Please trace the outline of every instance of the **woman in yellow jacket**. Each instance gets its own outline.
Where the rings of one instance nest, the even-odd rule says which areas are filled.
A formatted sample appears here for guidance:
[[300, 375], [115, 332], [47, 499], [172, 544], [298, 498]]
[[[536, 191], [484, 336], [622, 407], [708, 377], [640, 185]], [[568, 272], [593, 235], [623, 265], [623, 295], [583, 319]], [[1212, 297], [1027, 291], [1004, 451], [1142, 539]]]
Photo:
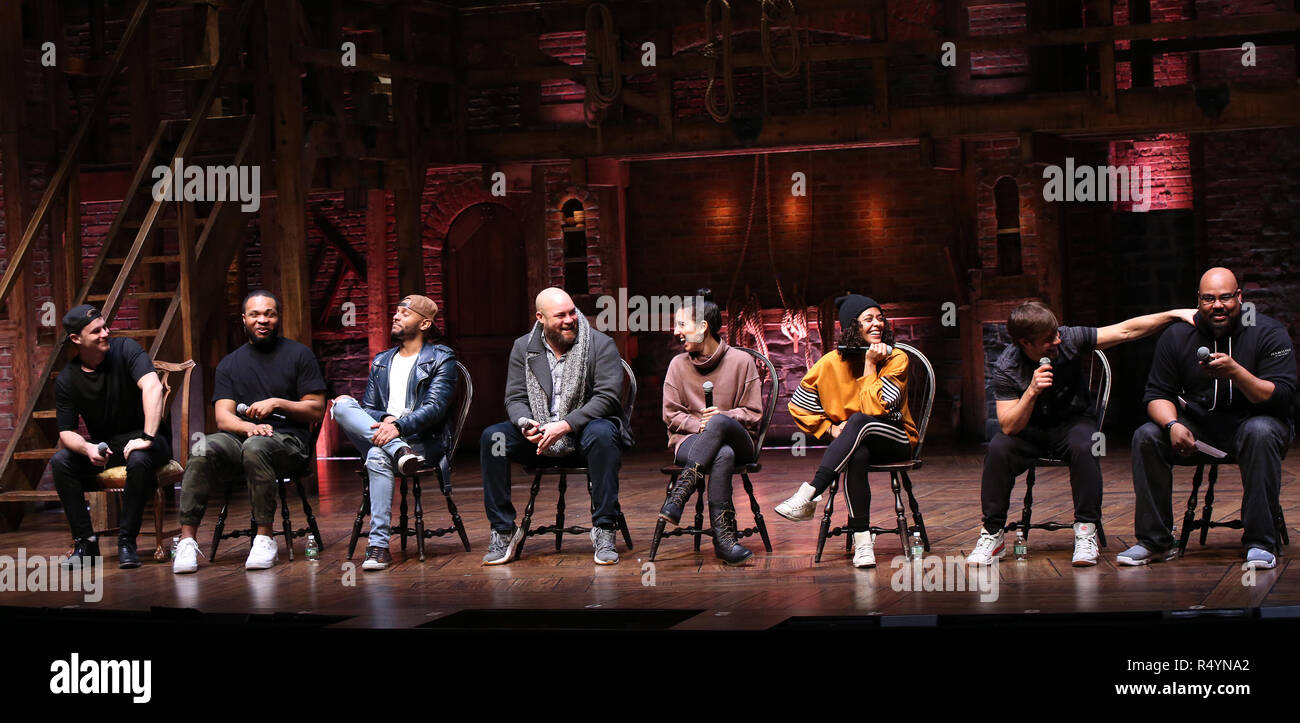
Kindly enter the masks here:
[[853, 564], [857, 567], [875, 566], [869, 519], [870, 491], [866, 470], [869, 464], [908, 460], [918, 437], [907, 403], [908, 354], [892, 346], [892, 336], [880, 304], [866, 296], [854, 294], [836, 299], [841, 331], [839, 349], [824, 354], [804, 376], [787, 406], [798, 427], [814, 437], [827, 437], [831, 440], [811, 483], [805, 482], [794, 495], [776, 507], [776, 513], [794, 521], [811, 520], [816, 508], [814, 500], [845, 469], [850, 528], [855, 550]]

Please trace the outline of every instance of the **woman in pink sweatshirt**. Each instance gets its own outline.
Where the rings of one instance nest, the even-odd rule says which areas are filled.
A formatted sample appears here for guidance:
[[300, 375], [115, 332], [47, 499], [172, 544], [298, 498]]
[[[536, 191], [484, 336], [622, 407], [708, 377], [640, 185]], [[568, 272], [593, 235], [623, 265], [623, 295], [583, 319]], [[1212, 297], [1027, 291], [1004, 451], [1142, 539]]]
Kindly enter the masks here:
[[[687, 497], [698, 487], [704, 487], [704, 474], [710, 473], [707, 488], [715, 554], [727, 564], [742, 564], [753, 553], [736, 541], [737, 526], [732, 494], [732, 477], [735, 466], [754, 459], [757, 430], [762, 414], [761, 382], [752, 356], [729, 346], [720, 337], [722, 318], [709, 290], [702, 289], [676, 312], [674, 334], [683, 343], [684, 352], [673, 359], [666, 373], [663, 394], [663, 418], [669, 431], [669, 446], [675, 449], [675, 462], [684, 467], [658, 516], [675, 526], [679, 523]], [[706, 405], [704, 383], [711, 382], [713, 405]]]

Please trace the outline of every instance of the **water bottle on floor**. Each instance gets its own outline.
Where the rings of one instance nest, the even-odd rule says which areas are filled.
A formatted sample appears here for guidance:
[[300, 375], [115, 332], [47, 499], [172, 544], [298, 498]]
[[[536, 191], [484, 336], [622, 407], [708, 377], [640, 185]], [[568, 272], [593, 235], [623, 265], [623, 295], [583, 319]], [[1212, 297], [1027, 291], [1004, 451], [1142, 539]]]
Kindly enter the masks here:
[[318, 562], [320, 549], [314, 534], [308, 534], [305, 549], [305, 555], [310, 562]]
[[179, 544], [180, 539], [178, 536], [174, 536], [172, 541], [170, 551], [170, 559], [175, 559], [177, 552]]
[[925, 551], [923, 542], [919, 532], [912, 532], [911, 549], [911, 554], [914, 559], [918, 560], [922, 559]]
[[1017, 534], [1013, 549], [1014, 556], [1017, 561], [1025, 561], [1027, 558], [1027, 543], [1024, 537], [1023, 531], [1017, 531]]

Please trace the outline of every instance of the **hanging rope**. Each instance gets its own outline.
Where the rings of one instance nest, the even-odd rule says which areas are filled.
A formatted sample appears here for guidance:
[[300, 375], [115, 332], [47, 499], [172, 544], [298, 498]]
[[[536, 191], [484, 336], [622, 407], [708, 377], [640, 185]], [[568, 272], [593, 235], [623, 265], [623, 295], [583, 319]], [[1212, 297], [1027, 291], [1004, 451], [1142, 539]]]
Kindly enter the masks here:
[[[770, 69], [778, 76], [784, 78], [792, 78], [798, 75], [802, 63], [800, 42], [795, 9], [793, 0], [762, 0], [762, 14], [760, 26], [761, 49], [765, 61]], [[783, 68], [777, 63], [771, 47], [771, 25], [783, 22], [789, 26], [790, 35], [791, 55], [790, 65]]]
[[622, 79], [620, 67], [617, 36], [610, 9], [605, 4], [597, 2], [587, 7], [585, 22], [585, 33], [586, 47], [583, 69], [585, 77], [584, 119], [588, 127], [595, 128], [603, 121], [607, 111], [618, 99], [622, 89]]
[[741, 251], [733, 273], [726, 298], [730, 307], [733, 299], [737, 281], [743, 266], [749, 244], [755, 213], [759, 174], [759, 157], [755, 154], [752, 179], [751, 197], [746, 228]]
[[[705, 29], [706, 43], [703, 48], [704, 56], [712, 58], [709, 81], [705, 93], [705, 108], [714, 120], [719, 123], [727, 123], [730, 119], [734, 104], [734, 97], [731, 41], [732, 35], [732, 27], [730, 7], [728, 0], [707, 0], [706, 5]], [[715, 4], [720, 4], [721, 34], [720, 41], [715, 40], [713, 21]], [[719, 104], [716, 89], [718, 85], [723, 86], [725, 100]]]
[[[800, 352], [800, 341], [808, 336], [806, 309], [801, 299], [796, 298], [786, 299], [775, 260], [771, 197], [771, 181], [769, 157], [764, 154], [763, 161], [764, 166], [767, 236], [770, 264], [783, 311], [781, 325], [781, 334], [791, 341], [795, 352]], [[810, 351], [805, 343], [803, 352], [807, 366], [811, 365]]]
[[728, 304], [728, 331], [731, 338], [729, 343], [735, 346], [743, 346], [751, 348], [767, 357], [768, 349], [765, 337], [760, 300], [756, 294], [749, 293], [744, 300]]

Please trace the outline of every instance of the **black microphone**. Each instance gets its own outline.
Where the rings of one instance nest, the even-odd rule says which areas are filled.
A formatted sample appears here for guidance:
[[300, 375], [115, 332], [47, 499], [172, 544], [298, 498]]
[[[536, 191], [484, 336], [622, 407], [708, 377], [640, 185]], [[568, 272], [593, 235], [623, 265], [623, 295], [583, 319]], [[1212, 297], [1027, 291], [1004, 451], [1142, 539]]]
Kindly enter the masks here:
[[104, 457], [108, 457], [110, 454], [110, 450], [109, 446], [106, 442], [102, 442], [98, 444], [97, 450], [100, 456]]
[[1197, 349], [1196, 353], [1198, 361], [1202, 364], [1209, 362], [1210, 360], [1211, 353], [1207, 347], [1202, 346]]
[[[236, 411], [239, 415], [247, 417], [249, 406], [243, 403], [239, 403], [236, 408]], [[265, 416], [267, 418], [283, 422], [287, 421], [287, 419], [284, 415], [273, 412]]]
[[703, 387], [705, 402], [705, 409], [714, 406], [713, 395], [714, 384], [710, 381], [706, 381], [703, 383]]

